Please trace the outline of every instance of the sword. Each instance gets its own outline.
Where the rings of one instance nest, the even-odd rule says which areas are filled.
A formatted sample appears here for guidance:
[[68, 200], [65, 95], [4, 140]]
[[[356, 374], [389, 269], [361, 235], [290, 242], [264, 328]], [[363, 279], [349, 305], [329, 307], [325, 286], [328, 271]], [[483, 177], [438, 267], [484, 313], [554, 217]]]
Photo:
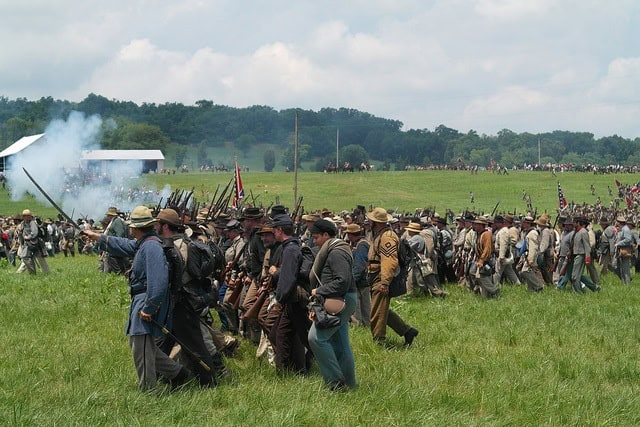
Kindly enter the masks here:
[[23, 170], [28, 177], [42, 194], [60, 214], [69, 222], [70, 222], [73, 227], [82, 232], [82, 229], [74, 222], [72, 218], [63, 211], [54, 201], [44, 190], [35, 180], [23, 166]]

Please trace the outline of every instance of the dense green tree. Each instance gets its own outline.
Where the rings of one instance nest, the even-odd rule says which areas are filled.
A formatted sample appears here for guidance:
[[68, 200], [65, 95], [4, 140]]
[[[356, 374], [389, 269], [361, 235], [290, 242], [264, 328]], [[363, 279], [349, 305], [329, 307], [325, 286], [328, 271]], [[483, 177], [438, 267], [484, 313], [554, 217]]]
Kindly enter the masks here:
[[369, 160], [369, 155], [363, 147], [359, 145], [352, 144], [344, 147], [340, 149], [339, 154], [339, 158], [341, 163], [345, 162], [349, 162], [354, 168], [358, 168], [360, 164]]
[[237, 138], [234, 145], [238, 149], [246, 156], [248, 152], [251, 148], [253, 146], [257, 143], [256, 139], [253, 135], [249, 134], [244, 134]]
[[275, 167], [276, 161], [275, 151], [271, 149], [269, 149], [264, 152], [263, 158], [264, 160], [264, 170], [267, 172], [271, 172], [273, 171]]
[[197, 155], [198, 167], [207, 166], [213, 166], [212, 162], [208, 157], [207, 148], [207, 144], [203, 141], [198, 147]]
[[[415, 164], [428, 161], [436, 164], [457, 163], [458, 157], [468, 164], [472, 161], [485, 162], [492, 159], [504, 166], [538, 163], [538, 142], [542, 158], [558, 163], [567, 158], [573, 159], [572, 163], [617, 164], [629, 164], [634, 162], [640, 149], [640, 137], [632, 140], [615, 135], [595, 139], [593, 134], [585, 132], [556, 131], [536, 134], [526, 132], [516, 133], [508, 129], [503, 129], [493, 136], [479, 135], [473, 129], [464, 133], [441, 124], [434, 129], [411, 129], [402, 131], [403, 122], [376, 117], [368, 113], [348, 108], [323, 108], [317, 112], [293, 108], [279, 111], [267, 106], [259, 105], [241, 108], [218, 105], [211, 100], [201, 99], [190, 105], [172, 102], [163, 104], [145, 103], [138, 105], [130, 101], [113, 100], [91, 92], [83, 101], [77, 103], [45, 97], [32, 101], [23, 98], [11, 99], [0, 96], [0, 149], [25, 136], [43, 132], [52, 119], [65, 119], [73, 109], [89, 115], [97, 114], [107, 123], [118, 126], [103, 126], [102, 147], [107, 148], [161, 148], [169, 141], [185, 146], [205, 146], [205, 150], [233, 142], [244, 155], [258, 142], [281, 147], [285, 152], [285, 163], [292, 165], [291, 137], [297, 113], [301, 152], [301, 161], [335, 157], [336, 141], [340, 147], [359, 146], [368, 154], [369, 160], [392, 163], [403, 161]], [[207, 161], [206, 155], [200, 160]]]
[[185, 161], [187, 153], [187, 147], [182, 146], [184, 147], [178, 147], [175, 152], [174, 157], [175, 155], [175, 168], [179, 168], [185, 164]]

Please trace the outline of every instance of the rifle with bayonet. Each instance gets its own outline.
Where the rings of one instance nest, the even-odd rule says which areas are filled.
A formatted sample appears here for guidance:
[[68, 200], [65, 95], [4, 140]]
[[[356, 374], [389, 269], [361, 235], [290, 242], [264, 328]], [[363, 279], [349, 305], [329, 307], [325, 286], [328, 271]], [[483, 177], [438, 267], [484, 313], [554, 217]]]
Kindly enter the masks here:
[[36, 187], [41, 193], [64, 218], [77, 230], [82, 231], [78, 224], [57, 205], [53, 200], [35, 180], [23, 166], [23, 170], [28, 177]]

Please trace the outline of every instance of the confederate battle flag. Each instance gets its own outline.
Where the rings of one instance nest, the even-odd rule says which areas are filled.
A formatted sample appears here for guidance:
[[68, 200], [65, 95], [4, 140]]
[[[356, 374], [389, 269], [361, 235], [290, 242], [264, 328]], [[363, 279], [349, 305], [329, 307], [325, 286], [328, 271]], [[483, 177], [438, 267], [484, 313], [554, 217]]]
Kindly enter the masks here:
[[567, 201], [562, 190], [560, 183], [558, 181], [558, 193], [559, 205], [559, 209], [562, 210], [567, 207]]
[[244, 191], [239, 169], [237, 159], [235, 160], [234, 185], [234, 190], [233, 207], [237, 208], [239, 204], [239, 200], [244, 198]]

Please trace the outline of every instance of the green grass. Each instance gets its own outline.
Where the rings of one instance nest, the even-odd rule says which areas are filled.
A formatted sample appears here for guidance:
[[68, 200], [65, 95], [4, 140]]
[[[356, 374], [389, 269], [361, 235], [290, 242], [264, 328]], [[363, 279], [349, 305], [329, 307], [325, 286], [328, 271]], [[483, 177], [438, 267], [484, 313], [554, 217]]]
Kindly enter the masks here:
[[[382, 350], [373, 343], [368, 330], [357, 328], [350, 330], [360, 388], [348, 394], [331, 394], [324, 388], [317, 368], [308, 377], [277, 376], [272, 368], [255, 360], [253, 346], [244, 341], [238, 357], [227, 361], [234, 374], [232, 382], [213, 390], [188, 389], [156, 396], [139, 394], [127, 339], [123, 334], [129, 303], [125, 279], [98, 273], [96, 257], [50, 258], [51, 275], [18, 275], [0, 259], [0, 325], [3, 339], [0, 348], [0, 425], [329, 425], [637, 425], [640, 421], [640, 405], [637, 382], [640, 375], [640, 293], [637, 274], [633, 286], [624, 286], [611, 274], [602, 282], [602, 293], [580, 295], [548, 289], [540, 294], [530, 294], [522, 287], [503, 286], [500, 299], [485, 301], [450, 284], [448, 299], [394, 299], [392, 304], [402, 317], [421, 331], [411, 349]], [[538, 210], [553, 212], [557, 206], [556, 179], [546, 173], [519, 172], [503, 177], [481, 172], [477, 177], [464, 172], [377, 172], [366, 175], [300, 173], [299, 193], [304, 195], [306, 209], [352, 209], [357, 203], [411, 211], [417, 207], [450, 208], [457, 212], [469, 206], [468, 191], [475, 191], [476, 210], [490, 211], [499, 199], [500, 209], [523, 212], [522, 189], [530, 193]], [[607, 185], [614, 187], [614, 177], [627, 184], [638, 180], [638, 175], [602, 176], [575, 173], [558, 176], [568, 200], [593, 202], [588, 186], [593, 183], [603, 202], [608, 204]], [[260, 194], [258, 201], [267, 205], [277, 197], [291, 207], [293, 174], [243, 173], [246, 193]], [[144, 177], [154, 185], [214, 190], [217, 183], [227, 183], [231, 174], [195, 173]], [[13, 202], [0, 195], [0, 212], [13, 214], [28, 206], [40, 215], [53, 215], [53, 208], [30, 201]]]
[[[434, 208], [442, 215], [447, 207], [457, 213], [466, 209], [489, 213], [499, 201], [498, 212], [524, 213], [526, 205], [521, 196], [523, 190], [530, 194], [533, 206], [539, 212], [556, 213], [558, 204], [557, 185], [559, 180], [568, 202], [593, 204], [598, 196], [607, 207], [611, 199], [607, 190], [608, 185], [616, 192], [614, 178], [628, 185], [640, 181], [640, 174], [596, 175], [585, 173], [564, 173], [554, 177], [548, 172], [512, 172], [507, 176], [500, 176], [484, 171], [476, 175], [461, 171], [429, 171], [387, 172], [377, 171], [366, 173], [326, 174], [314, 172], [302, 172], [298, 174], [298, 196], [304, 196], [303, 204], [306, 210], [314, 210], [326, 207], [336, 212], [354, 209], [358, 204], [380, 206], [390, 209], [409, 212], [426, 207]], [[289, 207], [293, 206], [294, 173], [281, 172], [242, 172], [242, 177], [247, 203], [252, 203], [254, 198], [257, 205], [268, 206], [279, 198], [282, 203]], [[161, 190], [167, 185], [185, 190], [195, 189], [195, 196], [200, 202], [205, 202], [207, 190], [212, 197], [218, 184], [222, 189], [232, 177], [233, 173], [191, 172], [172, 175], [147, 175], [131, 185], [152, 185]], [[55, 215], [56, 211], [49, 205], [40, 205], [31, 200], [15, 201], [8, 200], [6, 191], [0, 191], [0, 213], [15, 214], [27, 207], [35, 211], [36, 215], [47, 216]], [[597, 193], [592, 196], [590, 191], [590, 184], [594, 184]], [[470, 191], [474, 191], [475, 203], [470, 203]]]
[[[16, 275], [3, 263], [0, 307], [3, 341], [0, 351], [0, 425], [311, 425], [638, 425], [640, 414], [637, 380], [640, 373], [640, 328], [636, 322], [640, 314], [640, 292], [636, 286], [623, 286], [611, 275], [604, 281], [602, 293], [580, 295], [548, 289], [541, 294], [530, 294], [522, 287], [505, 286], [499, 300], [485, 301], [450, 284], [448, 299], [403, 298], [392, 301], [395, 309], [421, 332], [412, 348], [383, 350], [373, 344], [367, 329], [351, 328], [359, 388], [349, 394], [333, 394], [325, 390], [316, 367], [308, 377], [277, 376], [272, 368], [255, 360], [253, 345], [243, 341], [239, 357], [226, 360], [234, 374], [231, 382], [212, 390], [191, 389], [158, 395], [139, 394], [127, 341], [123, 334], [129, 300], [124, 279], [96, 272], [96, 257], [50, 258], [51, 275]], [[389, 337], [399, 345], [402, 340], [390, 331]]]

